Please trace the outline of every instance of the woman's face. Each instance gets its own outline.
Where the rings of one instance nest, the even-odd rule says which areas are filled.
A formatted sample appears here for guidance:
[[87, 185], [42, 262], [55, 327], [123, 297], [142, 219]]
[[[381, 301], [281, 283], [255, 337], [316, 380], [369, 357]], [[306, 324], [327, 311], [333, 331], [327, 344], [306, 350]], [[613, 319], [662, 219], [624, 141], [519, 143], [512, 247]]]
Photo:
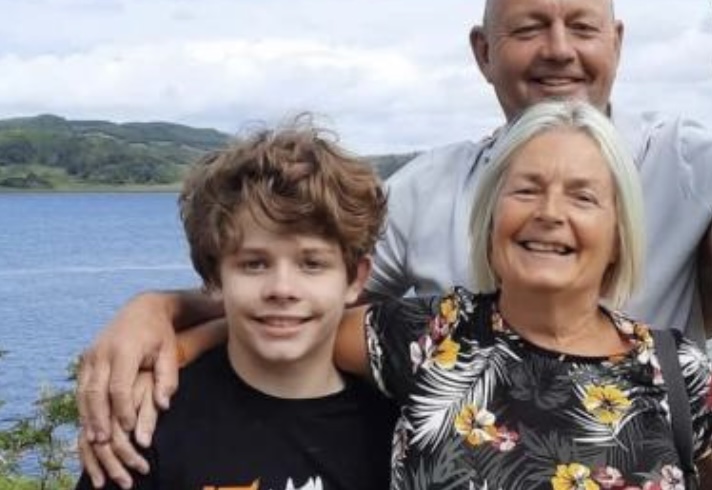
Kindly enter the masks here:
[[616, 201], [611, 173], [595, 141], [583, 133], [569, 129], [558, 129], [549, 131], [534, 137], [513, 154], [495, 209], [491, 245], [492, 266], [499, 279], [501, 290], [554, 293], [559, 292], [593, 294], [600, 296], [603, 279], [607, 269], [616, 260], [617, 248]]

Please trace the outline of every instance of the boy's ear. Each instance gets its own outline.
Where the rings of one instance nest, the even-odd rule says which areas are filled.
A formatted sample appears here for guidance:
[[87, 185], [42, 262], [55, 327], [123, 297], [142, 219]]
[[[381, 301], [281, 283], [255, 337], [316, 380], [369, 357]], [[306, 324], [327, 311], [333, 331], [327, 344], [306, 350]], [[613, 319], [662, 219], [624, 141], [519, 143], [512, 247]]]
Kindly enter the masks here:
[[360, 259], [357, 265], [355, 277], [348, 287], [346, 298], [346, 304], [355, 304], [359, 298], [372, 269], [372, 260], [370, 255]]
[[207, 287], [207, 286], [203, 288], [203, 293], [213, 300], [218, 301], [223, 301], [223, 296], [221, 286], [214, 285]]

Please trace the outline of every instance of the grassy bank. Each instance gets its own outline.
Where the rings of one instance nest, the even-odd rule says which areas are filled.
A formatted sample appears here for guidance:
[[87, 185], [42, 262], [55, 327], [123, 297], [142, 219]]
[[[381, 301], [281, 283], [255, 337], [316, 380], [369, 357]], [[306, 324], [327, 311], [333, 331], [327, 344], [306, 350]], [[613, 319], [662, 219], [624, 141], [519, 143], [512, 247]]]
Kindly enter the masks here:
[[115, 185], [107, 185], [87, 183], [72, 185], [65, 185], [49, 188], [16, 188], [0, 186], [0, 195], [4, 194], [51, 193], [142, 193], [165, 192], [174, 193], [180, 191], [181, 184], [177, 183], [156, 185], [141, 185], [137, 184]]
[[129, 183], [123, 184], [110, 184], [85, 181], [70, 175], [64, 169], [40, 165], [16, 165], [14, 166], [0, 166], [0, 193], [74, 192], [176, 192], [180, 190], [181, 184], [179, 180], [170, 183], [154, 184]]

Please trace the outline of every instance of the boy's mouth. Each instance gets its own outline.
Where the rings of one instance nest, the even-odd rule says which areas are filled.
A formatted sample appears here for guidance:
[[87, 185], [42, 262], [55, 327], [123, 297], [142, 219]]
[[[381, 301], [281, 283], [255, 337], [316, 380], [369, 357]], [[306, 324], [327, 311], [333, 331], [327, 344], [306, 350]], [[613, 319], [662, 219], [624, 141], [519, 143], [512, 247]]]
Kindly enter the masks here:
[[298, 326], [309, 321], [312, 317], [304, 316], [278, 315], [259, 315], [256, 319], [261, 323], [267, 326], [274, 327], [283, 327], [285, 328]]

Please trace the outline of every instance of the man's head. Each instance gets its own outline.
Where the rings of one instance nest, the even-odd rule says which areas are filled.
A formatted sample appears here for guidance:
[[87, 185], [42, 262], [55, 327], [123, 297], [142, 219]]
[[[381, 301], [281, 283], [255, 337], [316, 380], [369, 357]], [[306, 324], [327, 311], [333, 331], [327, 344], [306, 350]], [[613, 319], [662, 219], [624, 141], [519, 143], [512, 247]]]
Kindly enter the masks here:
[[342, 252], [349, 280], [353, 280], [360, 260], [370, 254], [381, 229], [386, 207], [386, 199], [379, 181], [372, 168], [361, 160], [349, 155], [324, 132], [316, 129], [302, 118], [291, 126], [280, 130], [261, 130], [240, 139], [230, 148], [207, 156], [197, 163], [185, 181], [179, 203], [194, 266], [208, 288], [220, 288], [220, 260], [240, 249], [243, 238], [243, 222], [246, 216], [264, 228], [282, 234], [310, 234], [335, 242]]
[[615, 19], [611, 0], [487, 0], [483, 24], [472, 29], [470, 36], [471, 46], [481, 71], [488, 82], [492, 84], [507, 119], [511, 120], [529, 106], [546, 98], [577, 98], [585, 100], [605, 112], [618, 66], [623, 32], [623, 24]]

